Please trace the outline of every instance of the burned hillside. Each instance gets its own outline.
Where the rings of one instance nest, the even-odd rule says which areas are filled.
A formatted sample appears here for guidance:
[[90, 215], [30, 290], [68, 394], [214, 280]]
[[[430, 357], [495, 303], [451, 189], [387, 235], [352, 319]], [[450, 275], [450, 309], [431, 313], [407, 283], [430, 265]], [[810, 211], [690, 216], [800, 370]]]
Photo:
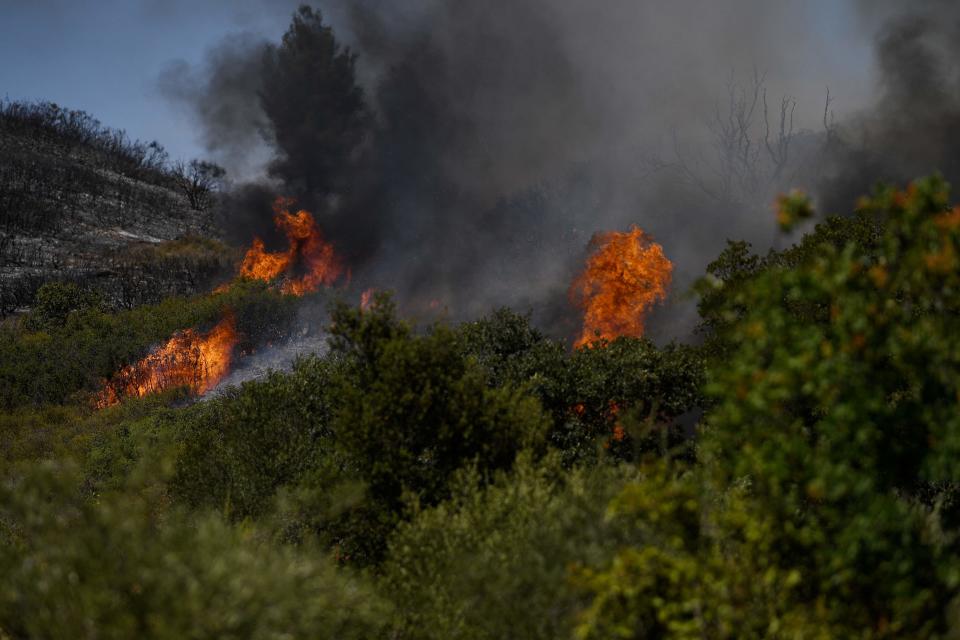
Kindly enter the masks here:
[[214, 165], [195, 161], [188, 164], [172, 162], [161, 144], [132, 141], [122, 132], [105, 127], [89, 114], [48, 103], [7, 102], [0, 102], [0, 240], [0, 316], [27, 310], [39, 286], [48, 281], [69, 281], [98, 292], [111, 308], [127, 308], [173, 295], [203, 291], [231, 267], [236, 256], [218, 240], [214, 191], [222, 171]]

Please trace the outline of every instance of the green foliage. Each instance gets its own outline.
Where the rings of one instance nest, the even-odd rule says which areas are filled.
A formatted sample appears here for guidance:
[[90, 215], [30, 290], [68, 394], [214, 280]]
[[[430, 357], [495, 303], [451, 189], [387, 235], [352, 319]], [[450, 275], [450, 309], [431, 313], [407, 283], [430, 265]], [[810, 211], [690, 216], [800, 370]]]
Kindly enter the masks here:
[[40, 287], [37, 292], [32, 310], [25, 321], [26, 329], [34, 331], [39, 331], [55, 329], [64, 325], [69, 315], [73, 312], [99, 308], [102, 304], [100, 297], [94, 292], [82, 288], [76, 284], [67, 282], [51, 282]]
[[382, 551], [384, 535], [400, 518], [409, 497], [428, 506], [446, 498], [450, 476], [465, 464], [475, 464], [481, 472], [510, 468], [518, 451], [541, 444], [547, 424], [537, 401], [519, 389], [510, 386], [491, 388], [482, 369], [463, 355], [453, 331], [439, 325], [423, 336], [411, 335], [408, 328], [394, 319], [390, 299], [379, 295], [369, 312], [340, 306], [333, 312], [332, 347], [345, 366], [332, 387], [339, 406], [331, 426], [338, 446], [368, 486], [370, 511], [362, 518], [373, 528], [347, 545], [363, 545], [346, 553], [374, 558]]
[[[739, 241], [729, 241], [727, 248], [706, 268], [707, 274], [695, 284], [694, 289], [698, 295], [699, 329], [706, 341], [702, 352], [719, 359], [725, 358], [733, 347], [724, 339], [728, 329], [742, 319], [747, 309], [737, 302], [740, 292], [751, 287], [754, 280], [759, 274], [772, 269], [794, 269], [814, 259], [829, 246], [838, 250], [849, 244], [855, 244], [870, 256], [878, 250], [887, 212], [859, 210], [853, 215], [845, 217], [833, 216], [818, 224], [810, 234], [804, 236], [799, 243], [783, 251], [771, 251], [763, 257], [750, 253], [750, 243]], [[801, 314], [808, 320], [822, 320], [825, 316], [821, 308], [803, 308], [795, 302], [785, 300], [793, 312]]]
[[[645, 341], [614, 342], [606, 354], [600, 349], [575, 353], [573, 365], [557, 345], [530, 328], [526, 319], [503, 310], [488, 319], [460, 326], [455, 333], [441, 326], [420, 337], [396, 317], [391, 300], [383, 294], [364, 312], [343, 306], [333, 312], [332, 356], [302, 360], [290, 374], [276, 374], [188, 410], [163, 430], [179, 433], [177, 472], [170, 487], [176, 497], [192, 505], [219, 508], [234, 518], [263, 517], [274, 519], [283, 536], [299, 539], [312, 533], [338, 547], [341, 558], [363, 563], [380, 558], [388, 535], [402, 518], [411, 500], [432, 506], [446, 496], [449, 477], [466, 464], [477, 464], [481, 472], [509, 468], [518, 450], [539, 444], [547, 425], [535, 403], [521, 388], [534, 388], [542, 398], [556, 398], [562, 420], [572, 420], [570, 407], [559, 402], [560, 395], [580, 386], [595, 401], [597, 415], [572, 418], [601, 424], [605, 438], [612, 426], [609, 404], [637, 397], [645, 419], [674, 415], [694, 400], [700, 369], [691, 352], [671, 347], [661, 352]], [[659, 410], [651, 410], [659, 393], [671, 397]], [[569, 463], [572, 450], [560, 447]], [[619, 450], [632, 451], [626, 442]]]
[[223, 510], [235, 518], [258, 516], [271, 507], [274, 496], [280, 487], [296, 483], [307, 474], [323, 467], [333, 447], [329, 427], [332, 405], [329, 392], [334, 364], [314, 357], [298, 361], [290, 374], [273, 373], [264, 380], [245, 384], [238, 388], [229, 390], [220, 397], [193, 407], [181, 416], [176, 427], [180, 442], [176, 473], [170, 484], [174, 495], [192, 505], [203, 505]]
[[[168, 404], [182, 399], [183, 395], [178, 389], [167, 393], [133, 400], [103, 411], [95, 411], [83, 405], [47, 405], [38, 408], [24, 407], [0, 414], [0, 472], [15, 468], [18, 462], [34, 463], [46, 460], [71, 459], [86, 464], [88, 456], [106, 446], [118, 432], [128, 435], [144, 422], [154, 422]], [[91, 469], [91, 477], [103, 478], [116, 475], [107, 468]]]
[[[735, 485], [718, 494], [698, 471], [677, 466], [666, 460], [643, 466], [641, 478], [627, 485], [611, 503], [607, 516], [631, 534], [634, 543], [620, 547], [606, 568], [585, 566], [574, 573], [574, 583], [591, 596], [591, 603], [582, 609], [574, 629], [577, 639], [614, 638], [811, 638], [860, 637], [860, 628], [832, 624], [827, 618], [831, 603], [818, 603], [812, 606], [797, 602], [797, 594], [802, 588], [802, 574], [796, 569], [780, 570], [763, 562], [776, 545], [748, 514], [748, 486]], [[734, 530], [733, 523], [745, 524], [743, 531]]]
[[[828, 246], [795, 269], [768, 269], [734, 297], [733, 303], [748, 311], [728, 334], [736, 348], [732, 359], [711, 371], [709, 391], [717, 401], [703, 445], [718, 483], [749, 476], [755, 509], [751, 516], [778, 545], [766, 558], [772, 567], [802, 571], [806, 600], [849, 603], [836, 611], [836, 622], [862, 628], [886, 627], [889, 633], [925, 634], [941, 626], [945, 594], [960, 585], [960, 567], [949, 560], [951, 549], [929, 541], [925, 515], [908, 500], [926, 485], [950, 484], [960, 478], [957, 455], [960, 433], [955, 404], [960, 388], [957, 255], [960, 239], [960, 212], [948, 209], [948, 192], [943, 181], [935, 178], [916, 183], [905, 193], [886, 188], [861, 207], [865, 212], [880, 211], [888, 220], [876, 252], [852, 242], [838, 249]], [[791, 311], [797, 307], [824, 310], [814, 321]]]
[[623, 536], [616, 524], [605, 519], [606, 506], [633, 473], [627, 468], [598, 466], [568, 472], [553, 458], [536, 465], [526, 456], [512, 473], [499, 474], [491, 486], [484, 487], [475, 467], [463, 471], [453, 483], [451, 498], [435, 507], [418, 512], [410, 522], [401, 525], [391, 540], [388, 558], [383, 567], [382, 589], [396, 602], [395, 638], [558, 638], [568, 634], [583, 597], [566, 578], [571, 566], [605, 564]]
[[[523, 385], [540, 400], [554, 422], [549, 437], [550, 444], [561, 450], [567, 463], [595, 459], [599, 443], [607, 443], [619, 418], [628, 413], [638, 415], [660, 430], [670, 432], [671, 444], [676, 444], [679, 435], [671, 420], [698, 407], [702, 402], [700, 390], [704, 378], [703, 362], [697, 349], [673, 344], [660, 350], [647, 339], [623, 338], [567, 353], [563, 343], [548, 339], [530, 325], [526, 317], [502, 308], [486, 318], [461, 325], [457, 332], [465, 352], [477, 360], [496, 384]], [[614, 450], [621, 455], [633, 449], [625, 443]]]
[[103, 495], [94, 503], [78, 497], [70, 469], [46, 464], [28, 474], [20, 482], [0, 488], [0, 618], [0, 631], [16, 637], [98, 638], [107, 637], [173, 638], [364, 638], [374, 636], [384, 617], [385, 606], [361, 583], [308, 550], [271, 545], [252, 528], [232, 528], [213, 515], [158, 511], [151, 501], [132, 493]]
[[701, 388], [704, 377], [703, 361], [695, 348], [672, 344], [660, 350], [647, 339], [619, 338], [611, 342], [579, 349], [569, 359], [569, 387], [551, 389], [549, 405], [557, 416], [564, 408], [569, 416], [570, 405], [562, 406], [572, 400], [577, 409], [577, 419], [591, 438], [609, 434], [611, 421], [630, 414], [667, 435], [672, 446], [677, 444], [679, 435], [672, 421], [685, 412], [696, 409], [702, 403]]
[[777, 221], [782, 231], [790, 231], [800, 223], [813, 217], [814, 213], [811, 201], [808, 195], [801, 191], [795, 189], [777, 199]]
[[[727, 256], [738, 281], [710, 303], [723, 322], [724, 357], [711, 359], [707, 390], [714, 403], [706, 418], [699, 445], [701, 464], [694, 476], [664, 476], [660, 486], [644, 484], [625, 490], [612, 509], [634, 519], [634, 529], [652, 542], [623, 549], [607, 569], [584, 573], [585, 585], [594, 597], [577, 630], [582, 637], [946, 637], [960, 584], [955, 491], [958, 479], [956, 402], [960, 394], [959, 325], [960, 209], [949, 209], [946, 184], [934, 178], [915, 183], [906, 193], [886, 188], [862, 203], [858, 221], [843, 225], [846, 233], [808, 242], [761, 265], [734, 249]], [[878, 235], [860, 231], [882, 228]]]
[[563, 347], [561, 343], [550, 340], [541, 332], [530, 325], [529, 317], [518, 314], [506, 308], [499, 308], [488, 316], [475, 321], [463, 323], [457, 327], [457, 336], [466, 355], [472, 357], [486, 370], [491, 387], [506, 384], [517, 384], [527, 382], [542, 369], [549, 369], [563, 359]]
[[578, 571], [574, 583], [593, 595], [592, 602], [581, 612], [576, 629], [577, 638], [703, 638], [711, 626], [717, 631], [716, 619], [722, 610], [714, 608], [717, 603], [706, 601], [706, 587], [712, 579], [710, 563], [701, 555], [701, 503], [698, 485], [691, 475], [675, 477], [667, 466], [646, 467], [647, 477], [627, 485], [610, 504], [610, 515], [632, 531], [636, 543], [619, 550], [607, 568], [599, 570], [587, 566]]

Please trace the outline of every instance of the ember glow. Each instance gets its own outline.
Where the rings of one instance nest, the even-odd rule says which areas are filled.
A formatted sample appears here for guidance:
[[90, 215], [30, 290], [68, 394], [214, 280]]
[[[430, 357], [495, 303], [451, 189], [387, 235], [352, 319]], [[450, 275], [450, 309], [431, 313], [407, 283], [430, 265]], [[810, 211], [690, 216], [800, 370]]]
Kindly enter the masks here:
[[96, 397], [96, 407], [102, 408], [116, 404], [125, 397], [141, 397], [168, 389], [185, 386], [197, 395], [201, 395], [216, 386], [229, 372], [234, 348], [239, 340], [233, 316], [228, 315], [204, 335], [191, 328], [177, 332], [163, 345], [138, 362], [124, 367], [105, 386]]
[[591, 241], [592, 253], [583, 272], [574, 282], [570, 290], [571, 299], [584, 313], [583, 329], [575, 344], [577, 348], [603, 339], [610, 340], [620, 336], [640, 337], [643, 333], [645, 316], [652, 305], [665, 299], [671, 278], [672, 264], [666, 257], [661, 246], [653, 241], [639, 227], [633, 226], [630, 231], [596, 234]]
[[240, 275], [248, 278], [269, 281], [282, 277], [281, 291], [298, 296], [317, 291], [322, 286], [330, 286], [341, 276], [343, 269], [332, 245], [324, 239], [312, 215], [303, 209], [291, 214], [289, 208], [294, 203], [292, 199], [280, 197], [274, 203], [274, 224], [283, 231], [288, 241], [287, 251], [273, 253], [266, 251], [264, 244], [260, 238], [255, 238], [240, 267]]
[[376, 292], [376, 288], [368, 288], [361, 293], [360, 300], [360, 310], [367, 310], [371, 305], [373, 300], [373, 296]]

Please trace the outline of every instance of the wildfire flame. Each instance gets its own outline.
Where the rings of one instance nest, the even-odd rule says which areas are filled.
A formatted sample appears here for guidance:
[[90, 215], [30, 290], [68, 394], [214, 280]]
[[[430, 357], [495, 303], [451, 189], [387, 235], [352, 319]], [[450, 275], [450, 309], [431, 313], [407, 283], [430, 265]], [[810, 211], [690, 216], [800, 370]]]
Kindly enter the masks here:
[[261, 238], [255, 238], [240, 267], [240, 276], [268, 281], [284, 276], [280, 291], [299, 296], [316, 291], [321, 285], [328, 286], [334, 283], [344, 270], [331, 244], [324, 239], [312, 215], [307, 210], [299, 210], [294, 214], [288, 209], [295, 201], [289, 198], [278, 197], [274, 204], [274, 224], [287, 235], [288, 247], [287, 251], [272, 253], [267, 251]]
[[663, 253], [663, 249], [637, 226], [633, 226], [630, 231], [595, 234], [590, 244], [593, 251], [582, 274], [575, 280], [570, 289], [571, 300], [584, 312], [583, 329], [575, 344], [576, 348], [604, 339], [610, 340], [620, 336], [640, 337], [643, 333], [646, 313], [653, 304], [666, 298], [672, 272], [672, 264]]
[[361, 293], [360, 300], [360, 309], [365, 310], [369, 309], [373, 301], [373, 297], [377, 290], [374, 288], [368, 288]]
[[124, 397], [140, 397], [175, 387], [186, 386], [195, 394], [200, 395], [215, 387], [229, 372], [234, 347], [239, 342], [233, 315], [228, 315], [207, 333], [201, 334], [193, 329], [187, 329], [176, 333], [163, 345], [138, 362], [124, 367], [105, 386], [96, 397], [96, 407], [102, 408], [116, 404]]
[[[96, 396], [95, 405], [100, 409], [118, 403], [123, 397], [140, 397], [174, 387], [185, 386], [199, 396], [215, 387], [229, 372], [234, 348], [238, 341], [234, 318], [229, 314], [207, 334], [201, 334], [193, 329], [178, 331], [162, 346], [140, 361], [122, 368]], [[240, 276], [268, 281], [282, 278], [281, 292], [301, 296], [334, 283], [344, 270], [331, 244], [324, 239], [312, 215], [307, 211], [289, 212], [294, 200], [278, 196], [274, 203], [274, 222], [284, 233], [288, 242], [287, 251], [268, 253], [261, 238], [255, 238], [240, 267]], [[213, 291], [217, 294], [228, 290], [230, 285], [225, 283]]]

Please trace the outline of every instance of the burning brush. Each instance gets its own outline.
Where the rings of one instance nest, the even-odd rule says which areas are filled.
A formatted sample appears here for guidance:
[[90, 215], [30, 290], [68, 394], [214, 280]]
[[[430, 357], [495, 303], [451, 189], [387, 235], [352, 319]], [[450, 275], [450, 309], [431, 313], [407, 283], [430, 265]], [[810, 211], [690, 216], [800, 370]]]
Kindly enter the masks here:
[[333, 245], [325, 240], [312, 215], [307, 210], [299, 210], [294, 214], [288, 209], [294, 204], [294, 199], [278, 197], [274, 204], [274, 221], [278, 229], [283, 231], [288, 241], [288, 250], [281, 252], [267, 252], [261, 238], [255, 238], [240, 267], [240, 277], [270, 281], [282, 277], [281, 292], [299, 296], [317, 291], [322, 286], [330, 286], [339, 278], [343, 271], [339, 258], [335, 254]]
[[[164, 344], [136, 363], [126, 366], [105, 383], [95, 400], [96, 407], [102, 408], [116, 404], [126, 397], [139, 397], [177, 387], [187, 387], [196, 395], [202, 395], [213, 388], [230, 373], [234, 351], [239, 339], [233, 315], [228, 313], [213, 329], [203, 334], [191, 327], [177, 332]], [[266, 251], [264, 244], [259, 238], [255, 238], [240, 267], [239, 276], [267, 281], [281, 279], [280, 288], [283, 293], [300, 296], [317, 291], [322, 286], [331, 286], [341, 275], [344, 269], [331, 244], [325, 240], [312, 215], [303, 209], [291, 214], [292, 199], [280, 197], [274, 202], [274, 223], [287, 235], [288, 250], [274, 253]], [[215, 291], [222, 291], [230, 287], [224, 285]]]
[[96, 408], [103, 408], [117, 404], [123, 397], [140, 397], [177, 387], [188, 387], [194, 394], [201, 395], [214, 387], [229, 373], [238, 336], [233, 315], [229, 314], [208, 332], [202, 334], [193, 329], [187, 329], [176, 333], [164, 344], [139, 361], [123, 368], [104, 386], [95, 399]]

